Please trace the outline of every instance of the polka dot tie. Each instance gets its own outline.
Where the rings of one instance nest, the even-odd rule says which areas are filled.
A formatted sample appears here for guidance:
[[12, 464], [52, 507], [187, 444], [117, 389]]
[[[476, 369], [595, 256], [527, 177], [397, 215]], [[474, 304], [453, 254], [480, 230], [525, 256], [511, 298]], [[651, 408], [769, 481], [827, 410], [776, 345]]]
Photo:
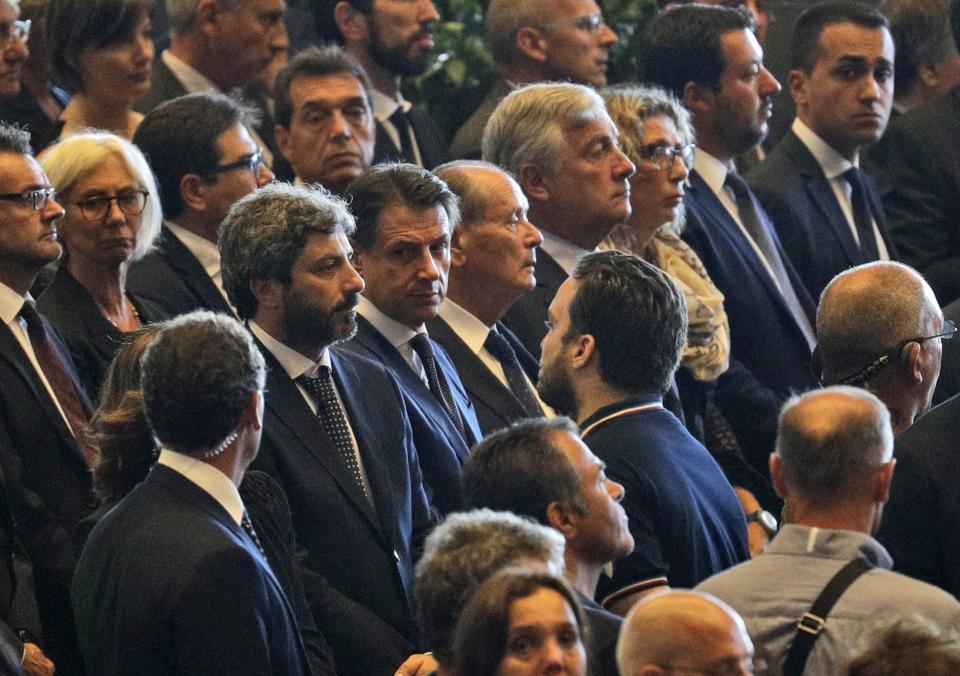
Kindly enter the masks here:
[[369, 499], [362, 477], [356, 454], [353, 447], [349, 424], [335, 392], [330, 368], [321, 367], [317, 377], [299, 376], [296, 380], [313, 398], [317, 406], [317, 416], [328, 435], [334, 443], [337, 452], [349, 474], [353, 477], [360, 492]]
[[455, 403], [447, 381], [443, 373], [438, 367], [433, 349], [428, 336], [423, 333], [419, 333], [409, 341], [411, 346], [420, 358], [427, 376], [429, 388], [431, 392], [443, 407], [462, 438], [466, 439], [464, 424]]

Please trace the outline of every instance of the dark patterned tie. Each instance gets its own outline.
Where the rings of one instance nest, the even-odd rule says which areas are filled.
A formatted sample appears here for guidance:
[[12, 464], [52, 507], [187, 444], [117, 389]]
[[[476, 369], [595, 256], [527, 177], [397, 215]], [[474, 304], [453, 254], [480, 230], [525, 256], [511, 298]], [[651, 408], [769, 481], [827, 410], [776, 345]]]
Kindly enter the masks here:
[[241, 520], [240, 525], [250, 538], [262, 555], [266, 558], [266, 554], [247, 512], [244, 510]]
[[77, 442], [82, 451], [88, 466], [92, 466], [97, 452], [90, 444], [89, 433], [89, 418], [85, 410], [76, 384], [66, 368], [63, 358], [48, 334], [45, 326], [33, 303], [28, 301], [24, 303], [19, 315], [26, 323], [28, 336], [38, 363], [52, 389]]
[[855, 227], [858, 234], [860, 252], [864, 258], [864, 262], [876, 261], [880, 258], [873, 227], [873, 220], [869, 206], [867, 202], [865, 188], [862, 173], [858, 168], [852, 167], [843, 173], [844, 178], [850, 186], [851, 192], [851, 203]]
[[463, 420], [453, 398], [448, 382], [442, 371], [438, 368], [431, 341], [426, 333], [418, 333], [408, 342], [417, 354], [424, 366], [430, 391], [441, 404], [463, 439], [466, 440], [466, 435]]
[[337, 398], [329, 368], [321, 367], [317, 377], [299, 376], [295, 381], [303, 386], [313, 398], [317, 406], [317, 415], [329, 437], [333, 440], [337, 453], [362, 494], [369, 499], [362, 477], [358, 460], [353, 447], [349, 424]]
[[520, 402], [528, 416], [533, 417], [543, 416], [544, 412], [527, 380], [519, 362], [515, 351], [508, 341], [497, 332], [490, 330], [484, 343], [484, 348], [500, 362], [508, 382], [509, 388]]
[[399, 106], [388, 118], [397, 131], [401, 143], [400, 152], [400, 159], [406, 163], [416, 164], [416, 157], [411, 139], [409, 115]]
[[811, 350], [816, 343], [815, 333], [811, 322], [805, 312], [788, 275], [785, 266], [765, 218], [761, 215], [759, 206], [745, 181], [733, 171], [727, 173], [725, 185], [732, 190], [741, 222], [762, 253], [778, 283], [784, 300], [805, 338]]

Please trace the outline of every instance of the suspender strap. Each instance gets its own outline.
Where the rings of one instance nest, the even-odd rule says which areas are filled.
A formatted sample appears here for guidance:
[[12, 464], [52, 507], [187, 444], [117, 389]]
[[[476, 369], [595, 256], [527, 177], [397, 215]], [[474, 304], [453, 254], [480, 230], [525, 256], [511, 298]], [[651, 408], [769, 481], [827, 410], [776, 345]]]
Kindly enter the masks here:
[[799, 620], [797, 624], [798, 629], [786, 658], [783, 669], [784, 676], [802, 676], [808, 658], [832, 608], [853, 582], [874, 567], [859, 557], [844, 566], [828, 583], [808, 611]]

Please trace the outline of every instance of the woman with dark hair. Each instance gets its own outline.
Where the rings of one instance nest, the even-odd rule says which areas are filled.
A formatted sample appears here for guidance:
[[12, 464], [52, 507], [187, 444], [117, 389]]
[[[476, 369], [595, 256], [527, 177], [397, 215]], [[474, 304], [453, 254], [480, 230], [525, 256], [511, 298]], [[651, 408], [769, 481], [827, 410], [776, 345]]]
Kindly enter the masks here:
[[485, 582], [476, 592], [460, 615], [454, 637], [454, 675], [459, 676], [532, 676], [540, 674], [565, 674], [569, 676], [584, 676], [587, 672], [587, 660], [583, 642], [584, 616], [577, 598], [565, 581], [542, 570], [511, 568], [497, 574]]
[[62, 123], [61, 138], [85, 128], [105, 129], [130, 140], [143, 116], [131, 110], [133, 101], [150, 91], [154, 46], [151, 36], [150, 10], [152, 3], [147, 0], [49, 0], [46, 12], [46, 39], [54, 75], [74, 96], [59, 117]]
[[[90, 532], [102, 516], [146, 477], [157, 458], [159, 450], [147, 421], [141, 387], [141, 362], [144, 352], [164, 328], [164, 323], [155, 323], [136, 332], [118, 350], [107, 371], [101, 392], [100, 404], [91, 421], [93, 440], [99, 451], [93, 466], [93, 487], [102, 506], [78, 525], [75, 537], [76, 550], [80, 551]], [[289, 505], [281, 488], [268, 474], [247, 470], [238, 489], [270, 567], [283, 589], [296, 617], [313, 675], [320, 676], [336, 674], [332, 654], [323, 635], [317, 626], [305, 594], [304, 583], [293, 553], [298, 549], [294, 537]]]

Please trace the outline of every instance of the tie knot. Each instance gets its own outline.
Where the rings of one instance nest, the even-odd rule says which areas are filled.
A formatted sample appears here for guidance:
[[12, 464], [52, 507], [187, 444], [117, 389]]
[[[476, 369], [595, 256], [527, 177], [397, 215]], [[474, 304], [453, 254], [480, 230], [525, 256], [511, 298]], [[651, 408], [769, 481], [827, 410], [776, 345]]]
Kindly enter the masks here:
[[433, 358], [433, 348], [427, 333], [417, 333], [414, 337], [410, 339], [409, 344], [422, 360]]
[[400, 132], [405, 132], [408, 128], [409, 123], [407, 114], [404, 110], [402, 106], [398, 106], [388, 118], [397, 129]]
[[851, 167], [844, 171], [842, 175], [849, 184], [859, 186], [862, 181], [861, 171], [856, 167]]
[[19, 314], [27, 324], [29, 326], [40, 324], [40, 317], [34, 302], [30, 300], [25, 300], [20, 310]]
[[724, 183], [728, 187], [739, 197], [748, 194], [749, 189], [746, 182], [739, 174], [734, 171], [728, 171]]
[[500, 361], [507, 360], [516, 360], [516, 352], [505, 338], [497, 332], [491, 330], [485, 339], [484, 346], [490, 353]]

